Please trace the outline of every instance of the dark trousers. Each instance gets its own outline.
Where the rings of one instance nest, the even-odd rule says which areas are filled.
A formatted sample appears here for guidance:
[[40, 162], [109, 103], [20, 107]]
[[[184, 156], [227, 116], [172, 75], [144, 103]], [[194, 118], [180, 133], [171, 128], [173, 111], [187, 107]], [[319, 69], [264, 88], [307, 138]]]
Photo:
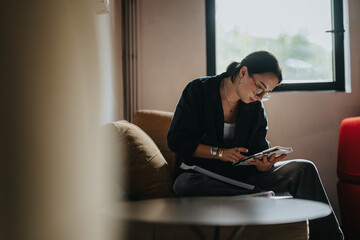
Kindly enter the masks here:
[[[331, 206], [324, 189], [316, 167], [313, 163], [307, 160], [299, 160], [281, 161], [275, 164], [273, 168], [266, 172], [258, 172], [247, 179], [246, 182], [253, 185], [262, 190], [271, 190], [280, 194], [288, 192], [295, 198], [319, 201], [330, 205]], [[251, 193], [249, 190], [240, 188], [208, 177], [200, 173], [192, 172], [190, 173], [183, 173], [177, 177], [173, 186], [173, 190], [178, 197], [195, 196], [231, 196]], [[310, 236], [310, 240], [335, 239], [342, 239], [344, 238], [338, 222], [333, 211], [329, 216], [309, 221]]]

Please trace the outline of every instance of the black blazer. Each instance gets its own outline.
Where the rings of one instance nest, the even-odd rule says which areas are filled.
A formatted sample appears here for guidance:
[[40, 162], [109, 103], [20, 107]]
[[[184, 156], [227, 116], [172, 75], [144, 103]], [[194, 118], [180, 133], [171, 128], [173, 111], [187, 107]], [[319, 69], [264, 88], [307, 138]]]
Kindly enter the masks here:
[[176, 164], [175, 174], [178, 175], [181, 171], [178, 166], [183, 162], [189, 165], [197, 165], [214, 172], [243, 181], [247, 177], [257, 171], [254, 166], [234, 167], [231, 163], [213, 159], [206, 159], [191, 157], [199, 143], [203, 144], [225, 148], [242, 147], [249, 149], [248, 155], [269, 148], [269, 144], [266, 139], [267, 131], [267, 119], [262, 102], [257, 101], [252, 103], [246, 104], [240, 100], [238, 107], [235, 129], [234, 140], [227, 142], [223, 141], [224, 121], [224, 115], [222, 107], [220, 92], [220, 84], [222, 79], [228, 76], [224, 73], [220, 75], [204, 77], [198, 78], [192, 81], [186, 86], [176, 107], [167, 138], [169, 148], [176, 154], [177, 163]]

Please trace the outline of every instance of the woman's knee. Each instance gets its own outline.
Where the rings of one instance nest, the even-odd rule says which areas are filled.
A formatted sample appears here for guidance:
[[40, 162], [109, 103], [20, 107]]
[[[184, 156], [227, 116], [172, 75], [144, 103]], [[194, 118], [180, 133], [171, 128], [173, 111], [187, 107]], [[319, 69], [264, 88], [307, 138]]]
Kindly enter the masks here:
[[317, 167], [316, 166], [312, 161], [304, 159], [296, 159], [295, 161], [303, 167], [303, 168], [315, 170], [317, 171]]
[[286, 165], [293, 166], [299, 168], [312, 168], [317, 170], [316, 166], [315, 165], [312, 161], [304, 159], [292, 159], [294, 160], [290, 160], [286, 161]]
[[296, 176], [293, 174], [300, 173], [302, 174], [307, 173], [314, 174], [318, 175], [318, 171], [314, 163], [311, 161], [304, 159], [293, 159], [295, 160], [291, 160], [280, 162], [279, 161], [279, 165], [274, 165], [278, 168], [276, 169], [283, 169], [281, 170], [283, 173], [286, 172], [292, 176]]
[[294, 165], [293, 167], [297, 169], [298, 169], [299, 172], [302, 172], [302, 174], [309, 174], [315, 176], [319, 174], [316, 166], [312, 161], [304, 159], [295, 159], [292, 164]]

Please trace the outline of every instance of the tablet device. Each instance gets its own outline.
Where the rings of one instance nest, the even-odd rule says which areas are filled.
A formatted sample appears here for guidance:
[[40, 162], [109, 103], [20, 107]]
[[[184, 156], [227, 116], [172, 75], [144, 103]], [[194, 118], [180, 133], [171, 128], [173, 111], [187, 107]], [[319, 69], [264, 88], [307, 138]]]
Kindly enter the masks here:
[[269, 157], [273, 154], [276, 154], [276, 158], [277, 157], [283, 154], [288, 154], [294, 151], [293, 150], [291, 147], [286, 147], [277, 146], [270, 148], [261, 152], [251, 155], [245, 158], [233, 163], [233, 165], [237, 166], [242, 165], [248, 165], [248, 162], [254, 160], [254, 158], [262, 159], [262, 157], [266, 155]]

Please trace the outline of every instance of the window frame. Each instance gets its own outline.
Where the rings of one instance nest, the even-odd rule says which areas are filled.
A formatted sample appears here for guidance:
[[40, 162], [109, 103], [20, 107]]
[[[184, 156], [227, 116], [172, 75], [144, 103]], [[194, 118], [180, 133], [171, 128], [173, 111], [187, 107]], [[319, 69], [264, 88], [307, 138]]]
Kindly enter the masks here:
[[[332, 29], [325, 32], [332, 34], [333, 40], [333, 70], [334, 82], [322, 82], [281, 84], [272, 91], [345, 91], [345, 74], [344, 51], [344, 38], [343, 9], [343, 0], [328, 0], [331, 1], [332, 21]], [[206, 41], [207, 75], [216, 75], [216, 39], [215, 33], [216, 29], [215, 16], [215, 0], [206, 0]]]

